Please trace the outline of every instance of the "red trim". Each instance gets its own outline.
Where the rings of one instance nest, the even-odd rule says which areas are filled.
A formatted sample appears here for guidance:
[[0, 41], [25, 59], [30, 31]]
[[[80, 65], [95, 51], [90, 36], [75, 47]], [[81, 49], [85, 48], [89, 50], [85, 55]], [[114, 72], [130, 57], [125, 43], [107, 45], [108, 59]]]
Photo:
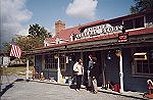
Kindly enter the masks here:
[[128, 32], [129, 36], [137, 35], [141, 35], [146, 34], [153, 33], [153, 28], [144, 28], [146, 29], [142, 29]]

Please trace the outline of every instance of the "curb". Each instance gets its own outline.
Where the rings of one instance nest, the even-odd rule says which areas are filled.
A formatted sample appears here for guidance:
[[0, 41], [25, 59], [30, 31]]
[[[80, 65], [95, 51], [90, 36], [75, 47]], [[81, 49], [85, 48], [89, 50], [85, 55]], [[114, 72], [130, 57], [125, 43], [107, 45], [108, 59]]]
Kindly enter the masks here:
[[56, 85], [65, 86], [70, 86], [68, 84], [64, 84], [52, 82], [49, 82], [45, 81], [47, 82], [42, 81], [32, 80], [26, 80], [27, 82], [31, 81], [29, 82], [34, 82], [43, 83]]
[[112, 92], [100, 90], [97, 91], [100, 92], [101, 92], [110, 94], [123, 96], [132, 98], [144, 100], [148, 100], [149, 99], [142, 97], [144, 96], [140, 97], [129, 95], [127, 95], [123, 93], [124, 94], [116, 92]]

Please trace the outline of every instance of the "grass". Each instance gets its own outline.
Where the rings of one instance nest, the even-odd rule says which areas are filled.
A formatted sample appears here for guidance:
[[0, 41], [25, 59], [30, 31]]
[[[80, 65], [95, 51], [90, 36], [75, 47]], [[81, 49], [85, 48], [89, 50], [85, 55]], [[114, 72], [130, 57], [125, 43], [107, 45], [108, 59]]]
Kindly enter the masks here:
[[[25, 76], [26, 74], [26, 66], [21, 66], [17, 67], [13, 67], [1, 68], [0, 70], [0, 74], [3, 75], [12, 75]], [[30, 66], [29, 68], [30, 72], [32, 71], [33, 67], [34, 66]], [[30, 75], [32, 74], [30, 73], [29, 73]]]

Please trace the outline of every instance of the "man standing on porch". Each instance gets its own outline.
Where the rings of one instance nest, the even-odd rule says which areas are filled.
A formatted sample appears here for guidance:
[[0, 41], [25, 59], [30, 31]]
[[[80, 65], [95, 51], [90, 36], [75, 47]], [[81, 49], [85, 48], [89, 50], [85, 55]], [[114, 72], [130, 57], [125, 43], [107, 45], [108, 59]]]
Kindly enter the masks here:
[[92, 65], [93, 63], [91, 70], [90, 68], [90, 72], [89, 76], [91, 79], [91, 90], [92, 88], [91, 92], [96, 93], [98, 92], [97, 85], [97, 80], [96, 79], [97, 75], [97, 71], [96, 70], [98, 69], [95, 69], [99, 67], [98, 61], [97, 63], [97, 58], [96, 57], [92, 57]]
[[76, 77], [76, 84], [77, 82], [76, 86], [76, 90], [79, 91], [81, 87], [82, 75], [83, 77], [84, 72], [83, 63], [82, 59], [80, 59], [74, 64], [73, 69], [74, 73], [75, 71]]
[[91, 86], [91, 81], [90, 72], [93, 67], [94, 61], [93, 63], [92, 56], [93, 55], [89, 55], [88, 57], [89, 59], [87, 71], [87, 90], [91, 90], [89, 89]]

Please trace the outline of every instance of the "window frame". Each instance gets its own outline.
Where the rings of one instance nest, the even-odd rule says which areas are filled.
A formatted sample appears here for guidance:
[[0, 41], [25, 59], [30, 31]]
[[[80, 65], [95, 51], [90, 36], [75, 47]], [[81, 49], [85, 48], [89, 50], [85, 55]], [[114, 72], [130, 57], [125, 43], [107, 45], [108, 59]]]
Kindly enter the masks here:
[[[125, 24], [125, 29], [128, 30], [137, 29], [146, 27], [145, 26], [145, 16], [139, 16], [137, 17], [125, 19], [123, 20], [124, 26]], [[143, 21], [142, 24], [143, 22], [143, 26], [141, 26], [141, 25], [136, 27], [136, 20], [141, 19], [142, 17]], [[127, 21], [131, 21], [132, 23], [132, 25], [130, 25], [127, 27], [126, 28], [127, 24], [126, 26], [125, 23], [130, 23]], [[131, 29], [131, 27], [132, 27], [132, 28]]]
[[[151, 50], [148, 48], [145, 50], [141, 48], [141, 50], [139, 47], [139, 50], [140, 51], [135, 50], [138, 49], [138, 48], [132, 48], [131, 50], [132, 54], [131, 52], [133, 58], [132, 69], [132, 76], [135, 77], [145, 77], [149, 78], [153, 77], [153, 72], [150, 72], [152, 68], [152, 67], [149, 66], [153, 65], [153, 62], [150, 63], [151, 60], [149, 59], [153, 59], [151, 56], [153, 56], [152, 52], [153, 54], [153, 50], [151, 48]], [[143, 62], [143, 60], [139, 60], [134, 60], [134, 53], [138, 53], [137, 52], [147, 52], [147, 60], [144, 60], [145, 61], [147, 61], [147, 66], [149, 70], [149, 72], [147, 73], [142, 73], [144, 72], [143, 69], [144, 68], [146, 68], [142, 65], [141, 69], [142, 67], [142, 72], [138, 72], [138, 62], [142, 61]]]
[[67, 64], [66, 61], [67, 59], [66, 58], [67, 56], [63, 53], [64, 54], [60, 54], [59, 58], [60, 62], [60, 65], [61, 71], [65, 71], [66, 69]]

